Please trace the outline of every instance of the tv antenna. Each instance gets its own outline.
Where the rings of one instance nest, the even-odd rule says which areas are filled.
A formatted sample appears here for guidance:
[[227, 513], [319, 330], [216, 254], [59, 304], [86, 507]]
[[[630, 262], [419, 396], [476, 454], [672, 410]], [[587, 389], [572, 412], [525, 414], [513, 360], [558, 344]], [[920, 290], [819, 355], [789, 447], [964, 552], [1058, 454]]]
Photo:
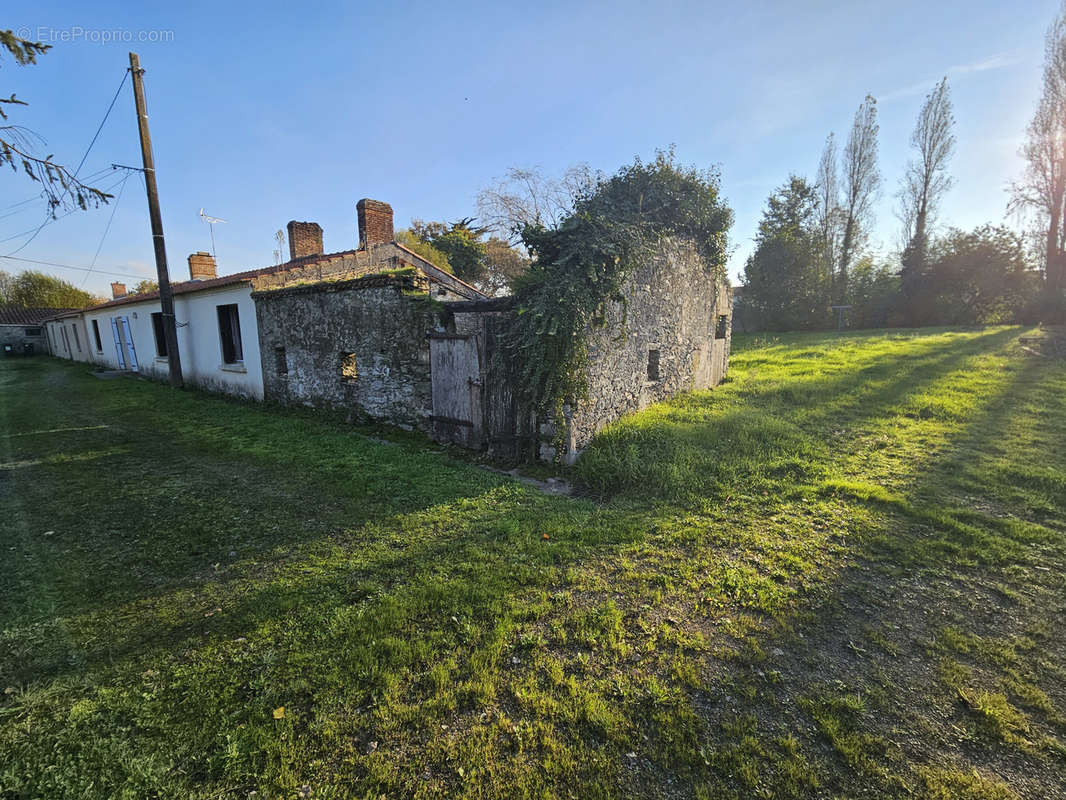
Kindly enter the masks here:
[[210, 216], [206, 214], [203, 208], [201, 208], [199, 213], [201, 218], [208, 224], [211, 232], [212, 256], [217, 259], [217, 254], [215, 250], [215, 243], [213, 233], [213, 226], [217, 223], [224, 223], [228, 222], [224, 219]]

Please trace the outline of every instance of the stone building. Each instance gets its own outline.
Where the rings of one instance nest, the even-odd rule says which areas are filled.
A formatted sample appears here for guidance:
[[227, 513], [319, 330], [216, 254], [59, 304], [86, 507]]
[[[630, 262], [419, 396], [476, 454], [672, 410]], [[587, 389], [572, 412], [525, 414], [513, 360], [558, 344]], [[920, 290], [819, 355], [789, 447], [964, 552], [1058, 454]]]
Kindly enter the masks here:
[[[278, 403], [340, 409], [350, 417], [423, 430], [437, 440], [487, 452], [503, 461], [537, 457], [573, 460], [601, 428], [624, 415], [682, 391], [711, 388], [724, 378], [729, 359], [731, 307], [729, 288], [713, 280], [692, 243], [669, 238], [622, 286], [623, 300], [608, 307], [604, 326], [588, 331], [587, 396], [565, 407], [565, 432], [533, 416], [504, 365], [522, 357], [521, 353], [499, 354], [500, 342], [516, 312], [513, 298], [490, 298], [394, 240], [392, 208], [386, 203], [367, 199], [358, 202], [359, 248], [324, 254], [322, 229], [316, 222], [289, 222], [290, 260], [283, 264], [219, 277], [212, 256], [198, 252], [189, 257], [190, 280], [173, 285], [183, 373], [188, 381], [205, 388]], [[165, 378], [168, 368], [157, 292], [129, 296], [118, 283], [113, 301], [48, 322], [63, 357]]]
[[588, 396], [567, 409], [562, 453], [548, 443], [559, 438], [544, 422], [528, 416], [518, 389], [511, 384], [496, 349], [514, 313], [513, 298], [464, 298], [440, 284], [435, 288], [420, 271], [390, 272], [269, 287], [254, 292], [263, 362], [264, 395], [268, 400], [347, 410], [350, 415], [423, 430], [438, 440], [485, 451], [504, 461], [534, 456], [572, 461], [602, 427], [624, 415], [684, 391], [711, 388], [725, 377], [729, 358], [731, 302], [728, 287], [711, 280], [693, 244], [667, 239], [653, 257], [632, 275], [623, 288], [624, 301], [611, 304], [604, 327], [590, 331], [587, 372]]
[[4, 355], [27, 355], [49, 353], [51, 349], [45, 333], [44, 323], [51, 318], [70, 309], [38, 308], [24, 308], [12, 306], [0, 306], [0, 352]]
[[[711, 279], [695, 247], [690, 242], [666, 239], [655, 254], [629, 277], [622, 289], [623, 300], [610, 303], [604, 325], [587, 331], [588, 356], [585, 375], [588, 395], [564, 407], [566, 429], [561, 436], [544, 420], [528, 420], [521, 398], [502, 374], [496, 351], [513, 311], [511, 298], [443, 304], [453, 317], [457, 340], [467, 336], [466, 345], [450, 340], [454, 369], [467, 370], [467, 383], [481, 388], [469, 406], [473, 428], [456, 419], [434, 422], [436, 438], [466, 443], [472, 440], [499, 457], [510, 461], [532, 455], [572, 462], [600, 430], [620, 417], [684, 391], [707, 389], [719, 384], [726, 376], [730, 349], [731, 298], [729, 286]], [[461, 394], [463, 374], [452, 379], [453, 390]], [[438, 376], [434, 374], [434, 407], [438, 407]], [[557, 452], [553, 443], [561, 440], [563, 452]]]

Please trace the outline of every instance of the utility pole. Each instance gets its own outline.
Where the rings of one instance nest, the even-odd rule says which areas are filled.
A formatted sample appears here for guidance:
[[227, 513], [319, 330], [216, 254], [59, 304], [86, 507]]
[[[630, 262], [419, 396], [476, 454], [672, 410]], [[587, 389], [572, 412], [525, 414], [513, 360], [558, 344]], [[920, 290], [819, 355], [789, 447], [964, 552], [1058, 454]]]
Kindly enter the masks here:
[[155, 255], [164, 333], [167, 349], [170, 385], [179, 388], [183, 387], [183, 382], [178, 345], [173, 295], [170, 283], [154, 165], [154, 159], [148, 124], [142, 76], [144, 71], [140, 68], [139, 55], [130, 51], [129, 56], [142, 153], [143, 165]]

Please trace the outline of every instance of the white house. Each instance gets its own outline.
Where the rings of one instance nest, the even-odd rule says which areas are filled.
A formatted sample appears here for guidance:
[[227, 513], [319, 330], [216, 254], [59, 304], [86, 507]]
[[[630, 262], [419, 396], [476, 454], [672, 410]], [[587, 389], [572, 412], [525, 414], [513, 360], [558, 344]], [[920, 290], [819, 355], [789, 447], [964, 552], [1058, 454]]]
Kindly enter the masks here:
[[[214, 258], [202, 252], [189, 257], [191, 280], [172, 285], [183, 379], [208, 389], [262, 400], [263, 390], [254, 304], [251, 298], [251, 277], [260, 271], [217, 277]], [[100, 305], [56, 317], [45, 325], [57, 356], [166, 379], [169, 369], [158, 292], [128, 295], [122, 283], [112, 283], [114, 299]]]

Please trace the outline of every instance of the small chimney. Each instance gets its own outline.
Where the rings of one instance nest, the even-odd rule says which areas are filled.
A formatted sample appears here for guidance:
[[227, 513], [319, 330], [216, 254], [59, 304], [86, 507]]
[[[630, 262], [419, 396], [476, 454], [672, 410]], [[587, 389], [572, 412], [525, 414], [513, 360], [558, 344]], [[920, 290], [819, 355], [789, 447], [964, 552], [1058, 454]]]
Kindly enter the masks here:
[[188, 262], [190, 277], [191, 280], [207, 280], [217, 278], [217, 267], [215, 258], [209, 253], [203, 251], [199, 251], [188, 256]]
[[126, 296], [127, 292], [126, 285], [121, 282], [112, 282], [111, 285], [113, 299], [118, 299]]
[[365, 249], [371, 246], [390, 242], [394, 240], [393, 215], [393, 210], [388, 203], [365, 198], [358, 201], [357, 208], [360, 249]]
[[290, 254], [290, 260], [316, 255], [321, 255], [323, 251], [323, 232], [319, 223], [290, 221], [287, 226]]

